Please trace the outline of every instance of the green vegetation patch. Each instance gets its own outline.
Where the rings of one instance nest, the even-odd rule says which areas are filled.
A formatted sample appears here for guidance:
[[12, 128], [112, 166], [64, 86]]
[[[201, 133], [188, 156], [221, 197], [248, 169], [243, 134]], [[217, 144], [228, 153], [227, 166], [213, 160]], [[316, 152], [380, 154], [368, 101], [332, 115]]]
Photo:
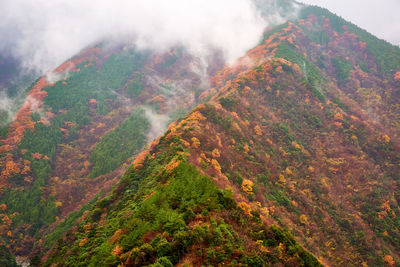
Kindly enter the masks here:
[[118, 167], [121, 163], [143, 147], [150, 124], [145, 115], [144, 109], [137, 109], [130, 115], [131, 116], [115, 129], [103, 137], [90, 154], [89, 160], [93, 165], [90, 177], [96, 177], [102, 174], [108, 173]]
[[16, 267], [18, 266], [14, 257], [13, 256], [4, 245], [1, 245], [0, 248], [0, 266], [11, 267]]
[[90, 66], [86, 68], [81, 67], [81, 71], [72, 73], [64, 85], [61, 80], [52, 87], [45, 88], [49, 95], [45, 98], [44, 103], [48, 105], [55, 111], [62, 109], [70, 110], [79, 106], [83, 105], [87, 106], [89, 99], [106, 100], [104, 99], [115, 97], [115, 91], [123, 87], [132, 73], [142, 67], [147, 57], [147, 53], [140, 53], [133, 50], [129, 50], [121, 53], [112, 55], [109, 59], [102, 64], [99, 71], [96, 66]]
[[337, 75], [337, 79], [339, 84], [342, 84], [348, 80], [350, 72], [353, 68], [351, 63], [350, 61], [340, 57], [335, 57], [332, 61], [332, 62], [336, 69]]
[[319, 30], [314, 30], [312, 31], [303, 26], [301, 26], [301, 27], [306, 35], [308, 37], [314, 42], [321, 45], [326, 45], [329, 43], [330, 39], [329, 35], [326, 32], [323, 28], [317, 29]]
[[137, 97], [141, 93], [144, 88], [142, 81], [143, 75], [142, 73], [138, 73], [135, 75], [135, 79], [132, 81], [127, 90], [127, 94], [131, 96], [132, 97]]
[[278, 47], [276, 53], [276, 57], [283, 58], [296, 64], [301, 68], [305, 76], [304, 85], [309, 88], [318, 99], [322, 101], [325, 99], [322, 89], [321, 85], [326, 81], [325, 79], [317, 67], [312, 63], [307, 60], [290, 47], [287, 43], [281, 43]]
[[31, 153], [39, 153], [43, 155], [46, 155], [52, 158], [55, 154], [57, 144], [64, 139], [58, 127], [45, 126], [45, 125], [41, 123], [37, 123], [33, 131], [26, 131], [24, 136], [19, 147], [21, 149], [25, 149]]
[[226, 109], [231, 111], [235, 106], [237, 104], [237, 100], [232, 97], [223, 97], [219, 99], [220, 104]]
[[[7, 136], [8, 132], [8, 128], [7, 126], [1, 127], [3, 126], [0, 126], [0, 138], [5, 138]], [[0, 121], [0, 125], [3, 125], [1, 123]], [[1, 112], [0, 115], [1, 117]]]

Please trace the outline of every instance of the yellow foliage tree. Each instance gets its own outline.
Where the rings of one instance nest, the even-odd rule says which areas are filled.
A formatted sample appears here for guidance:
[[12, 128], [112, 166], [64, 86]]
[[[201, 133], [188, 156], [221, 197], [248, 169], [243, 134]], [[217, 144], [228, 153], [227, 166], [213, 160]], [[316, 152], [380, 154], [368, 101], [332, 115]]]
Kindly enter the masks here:
[[192, 146], [195, 148], [199, 148], [200, 146], [200, 142], [198, 138], [194, 137], [192, 137], [191, 141], [192, 139]]
[[389, 136], [385, 134], [385, 135], [382, 136], [382, 140], [386, 143], [389, 143], [391, 139], [390, 138]]
[[262, 134], [262, 131], [260, 127], [257, 125], [254, 127], [255, 134], [259, 136], [263, 135]]
[[209, 160], [204, 153], [201, 153], [200, 156], [205, 162], [210, 162], [210, 158]]
[[212, 152], [212, 156], [215, 158], [219, 158], [220, 157], [220, 153], [218, 149], [214, 149]]
[[253, 185], [254, 185], [252, 181], [247, 179], [244, 179], [241, 186], [242, 190], [247, 193], [250, 194], [253, 192]]
[[286, 179], [285, 179], [284, 175], [280, 174], [279, 177], [279, 181], [281, 184], [285, 184], [286, 183]]
[[212, 159], [211, 162], [211, 164], [215, 170], [217, 170], [220, 175], [221, 173], [221, 167], [218, 161], [214, 159]]
[[260, 209], [261, 213], [264, 217], [269, 217], [270, 213], [268, 208], [266, 207], [264, 207]]
[[308, 220], [307, 216], [303, 214], [304, 215], [302, 215], [299, 217], [300, 223], [304, 225], [308, 225]]
[[301, 147], [296, 141], [292, 141], [292, 146], [297, 149], [300, 150], [301, 148]]
[[293, 173], [288, 166], [285, 170], [285, 174], [289, 176], [293, 175]]
[[252, 211], [250, 205], [245, 202], [242, 202], [238, 203], [238, 206], [242, 209], [243, 209], [244, 212], [250, 216], [252, 216], [251, 211]]

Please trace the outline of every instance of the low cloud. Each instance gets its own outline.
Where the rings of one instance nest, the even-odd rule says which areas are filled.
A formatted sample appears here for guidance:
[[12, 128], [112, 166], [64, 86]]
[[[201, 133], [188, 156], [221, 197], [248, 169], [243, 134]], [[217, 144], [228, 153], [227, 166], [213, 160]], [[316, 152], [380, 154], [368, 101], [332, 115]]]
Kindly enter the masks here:
[[145, 111], [146, 116], [150, 123], [150, 130], [147, 134], [147, 137], [148, 141], [152, 141], [162, 134], [167, 128], [170, 119], [168, 115], [164, 114], [158, 114], [148, 107], [142, 107]]
[[108, 39], [122, 41], [135, 40], [136, 45], [143, 48], [166, 49], [174, 45], [183, 45], [193, 54], [202, 56], [209, 53], [210, 48], [222, 50], [226, 60], [231, 62], [256, 44], [260, 39], [263, 31], [267, 24], [252, 0], [205, 0], [199, 1], [177, 0], [164, 1], [160, 0], [149, 0], [143, 1], [121, 0], [110, 1], [102, 0], [49, 0], [8, 0], [0, 2], [0, 9], [4, 13], [0, 19], [0, 51], [6, 51], [21, 59], [25, 68], [40, 70], [43, 74], [52, 69], [87, 46], [99, 41]]
[[7, 96], [5, 92], [0, 92], [0, 127], [5, 126], [11, 119], [14, 113], [13, 106], [14, 108], [14, 101]]
[[[193, 54], [203, 56], [210, 53], [210, 48], [222, 50], [226, 60], [232, 62], [259, 42], [264, 28], [271, 24], [281, 23], [296, 16], [299, 5], [282, 0], [172, 0], [168, 1], [156, 0], [117, 0], [113, 1], [101, 0], [35, 0], [0, 0], [0, 8], [3, 12], [0, 17], [0, 53], [11, 54], [20, 60], [25, 68], [39, 70], [42, 74], [54, 68], [86, 47], [102, 40], [133, 41], [140, 47], [147, 48], [166, 49], [174, 45], [183, 45]], [[400, 3], [396, 0], [389, 0], [384, 5], [378, 1], [367, 5], [363, 0], [346, 1], [342, 0], [301, 0], [301, 2], [322, 5], [363, 27], [375, 34], [396, 44], [400, 44], [400, 21], [396, 11], [400, 8]]]
[[[216, 70], [209, 69], [209, 62], [217, 59], [221, 63], [232, 63], [239, 57], [244, 55], [246, 51], [258, 44], [266, 27], [273, 24], [277, 24], [295, 16], [298, 9], [295, 4], [290, 12], [282, 9], [281, 0], [172, 0], [168, 1], [158, 0], [117, 0], [113, 1], [101, 0], [35, 0], [0, 0], [0, 10], [4, 11], [0, 19], [0, 55], [12, 56], [22, 65], [22, 69], [46, 76], [49, 82], [54, 82], [65, 78], [68, 73], [60, 75], [52, 70], [85, 48], [99, 42], [111, 45], [124, 43], [131, 44], [140, 49], [151, 49], [162, 53], [173, 47], [181, 46], [199, 62], [190, 67], [199, 77], [202, 89], [208, 87], [208, 74]], [[15, 100], [0, 94], [0, 112], [7, 115], [7, 121], [10, 121], [15, 113], [14, 106]], [[155, 128], [165, 128], [168, 118], [153, 116], [147, 112], [153, 121], [162, 121], [161, 127], [155, 127], [153, 133], [161, 132]], [[167, 96], [167, 105], [173, 104], [175, 96]], [[179, 90], [174, 90], [174, 94], [186, 94]], [[187, 90], [185, 86], [180, 84], [174, 86]]]
[[68, 78], [69, 74], [69, 72], [67, 69], [65, 72], [59, 73], [54, 71], [50, 71], [46, 73], [46, 78], [47, 82], [51, 83], [55, 83], [60, 80]]

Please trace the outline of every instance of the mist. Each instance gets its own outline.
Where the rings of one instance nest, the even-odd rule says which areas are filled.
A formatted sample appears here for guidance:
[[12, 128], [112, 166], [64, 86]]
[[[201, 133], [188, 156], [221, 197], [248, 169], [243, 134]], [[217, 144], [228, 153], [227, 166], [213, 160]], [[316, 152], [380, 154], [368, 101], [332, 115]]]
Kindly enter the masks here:
[[158, 137], [166, 130], [169, 123], [170, 118], [169, 115], [165, 114], [159, 114], [153, 111], [151, 108], [147, 107], [141, 107], [145, 110], [145, 114], [150, 123], [151, 126], [149, 131], [147, 134], [147, 139], [149, 143]]
[[137, 1], [121, 0], [110, 1], [102, 0], [54, 0], [50, 1], [46, 0], [6, 0], [0, 2], [0, 8], [2, 12], [0, 20], [0, 52], [9, 53], [21, 61], [24, 68], [38, 70], [43, 74], [54, 68], [86, 47], [97, 42], [108, 40], [113, 40], [117, 42], [134, 41], [139, 48], [148, 49], [164, 50], [174, 45], [183, 45], [192, 53], [199, 56], [206, 56], [211, 48], [221, 50], [227, 62], [232, 62], [238, 57], [242, 55], [259, 41], [268, 22], [263, 19], [252, 0], [205, 0], [199, 1], [177, 0], [166, 1], [156, 0]]
[[9, 117], [10, 119], [13, 115], [14, 111], [13, 109], [14, 105], [14, 101], [10, 98], [9, 98], [5, 92], [0, 92], [0, 127], [5, 126], [2, 124], [4, 124], [9, 121]]

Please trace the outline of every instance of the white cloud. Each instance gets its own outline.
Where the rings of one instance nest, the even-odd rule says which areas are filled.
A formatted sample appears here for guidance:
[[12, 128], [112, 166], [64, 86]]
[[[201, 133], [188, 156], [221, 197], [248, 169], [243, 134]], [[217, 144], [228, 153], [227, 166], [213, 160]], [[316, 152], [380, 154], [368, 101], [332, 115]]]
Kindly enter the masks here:
[[43, 72], [53, 68], [85, 47], [106, 37], [113, 39], [129, 39], [134, 37], [137, 43], [143, 47], [163, 48], [180, 43], [188, 47], [190, 51], [199, 54], [207, 53], [210, 47], [222, 49], [226, 58], [231, 61], [239, 56], [256, 44], [261, 36], [266, 23], [260, 16], [251, 0], [148, 0], [144, 1], [136, 0], [34, 0], [2, 0], [0, 4], [0, 37], [0, 50], [10, 49], [15, 56], [22, 59], [25, 67], [38, 69]]
[[[162, 49], [178, 43], [185, 45], [194, 53], [204, 55], [211, 47], [222, 49], [226, 58], [231, 61], [241, 55], [256, 44], [268, 23], [283, 21], [276, 11], [268, 12], [278, 7], [275, 0], [112, 0], [1, 0], [0, 5], [0, 51], [11, 51], [13, 55], [22, 60], [25, 67], [45, 72], [55, 67], [87, 46], [106, 37], [110, 39], [125, 40], [132, 38], [141, 46]], [[304, 2], [324, 6], [375, 34], [396, 44], [400, 44], [400, 18], [397, 14], [400, 9], [400, 1], [394, 0], [373, 1], [357, 0], [300, 0]], [[262, 6], [262, 13], [268, 13], [268, 18], [263, 21], [256, 7]]]

